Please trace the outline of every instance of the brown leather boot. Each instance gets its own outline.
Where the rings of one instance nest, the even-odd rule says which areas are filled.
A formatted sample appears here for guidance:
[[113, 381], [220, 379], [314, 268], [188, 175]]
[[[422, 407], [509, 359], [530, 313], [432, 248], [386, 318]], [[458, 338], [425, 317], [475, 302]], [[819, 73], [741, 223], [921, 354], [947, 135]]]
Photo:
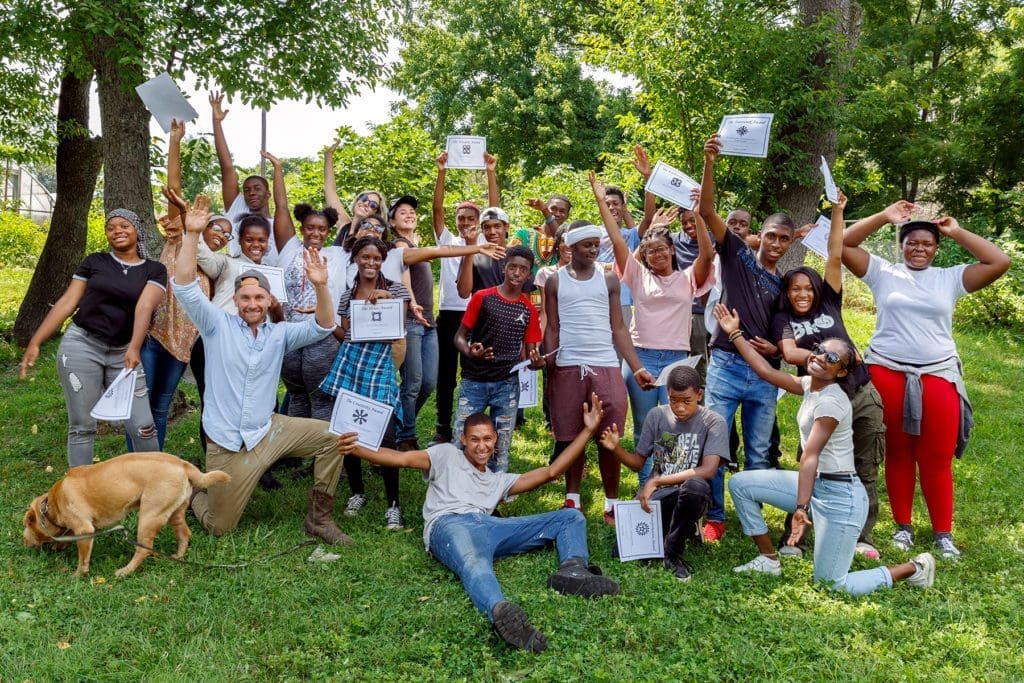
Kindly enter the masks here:
[[304, 527], [306, 534], [316, 537], [331, 545], [348, 544], [353, 542], [352, 538], [340, 530], [333, 519], [333, 511], [334, 497], [325, 492], [314, 488], [309, 491], [309, 505]]

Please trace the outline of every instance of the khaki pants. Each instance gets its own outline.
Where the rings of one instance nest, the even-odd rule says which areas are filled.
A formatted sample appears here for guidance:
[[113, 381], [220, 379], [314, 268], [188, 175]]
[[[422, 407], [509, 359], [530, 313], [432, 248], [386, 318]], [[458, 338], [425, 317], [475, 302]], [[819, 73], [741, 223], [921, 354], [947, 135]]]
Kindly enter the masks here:
[[870, 535], [877, 521], [879, 505], [877, 489], [878, 469], [884, 457], [886, 428], [884, 423], [881, 398], [873, 383], [869, 382], [857, 391], [852, 402], [852, 408], [855, 470], [868, 495], [868, 514], [858, 541], [874, 544]]
[[243, 448], [237, 452], [230, 451], [211, 441], [208, 447], [206, 461], [207, 471], [221, 470], [231, 475], [232, 479], [229, 483], [211, 488], [208, 493], [198, 493], [192, 503], [192, 508], [201, 525], [212, 535], [219, 536], [227, 533], [235, 528], [262, 474], [279, 459], [288, 457], [301, 458], [314, 457], [314, 487], [333, 496], [338, 483], [342, 458], [336, 450], [336, 437], [328, 432], [328, 423], [318, 420], [283, 416], [275, 412], [269, 432], [252, 451]]

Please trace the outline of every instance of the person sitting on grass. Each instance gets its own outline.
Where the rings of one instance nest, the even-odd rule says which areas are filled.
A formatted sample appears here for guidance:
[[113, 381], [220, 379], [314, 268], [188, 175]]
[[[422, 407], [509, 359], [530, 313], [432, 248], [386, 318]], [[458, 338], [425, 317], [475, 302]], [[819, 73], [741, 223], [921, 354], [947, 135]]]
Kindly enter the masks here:
[[489, 618], [496, 633], [509, 645], [535, 653], [547, 649], [547, 638], [531, 624], [522, 608], [505, 598], [493, 569], [493, 559], [540, 548], [554, 540], [561, 565], [549, 578], [548, 586], [562, 594], [592, 597], [618, 594], [619, 585], [601, 574], [598, 568], [589, 566], [585, 519], [578, 509], [567, 508], [523, 517], [492, 517], [497, 504], [558, 479], [583, 452], [602, 421], [603, 407], [595, 392], [582, 408], [584, 428], [551, 464], [520, 474], [489, 471], [487, 466], [494, 453], [498, 436], [488, 416], [480, 412], [467, 417], [460, 439], [463, 451], [451, 444], [440, 444], [421, 450], [401, 452], [387, 448], [373, 451], [358, 445], [356, 432], [338, 437], [338, 451], [345, 456], [353, 455], [377, 464], [423, 470], [428, 486], [423, 507], [424, 543], [428, 552], [458, 575], [473, 604]]
[[682, 558], [687, 540], [697, 544], [702, 543], [700, 523], [711, 502], [710, 484], [721, 462], [729, 459], [728, 429], [723, 418], [700, 404], [704, 395], [700, 374], [693, 367], [681, 366], [670, 371], [667, 382], [668, 404], [657, 406], [647, 413], [634, 453], [626, 451], [620, 444], [620, 435], [616, 425], [603, 431], [600, 444], [633, 471], [640, 471], [653, 455], [655, 473], [649, 477], [638, 495], [642, 508], [650, 513], [650, 501], [660, 501], [662, 528], [665, 534], [663, 566], [683, 582], [690, 579], [691, 571]]

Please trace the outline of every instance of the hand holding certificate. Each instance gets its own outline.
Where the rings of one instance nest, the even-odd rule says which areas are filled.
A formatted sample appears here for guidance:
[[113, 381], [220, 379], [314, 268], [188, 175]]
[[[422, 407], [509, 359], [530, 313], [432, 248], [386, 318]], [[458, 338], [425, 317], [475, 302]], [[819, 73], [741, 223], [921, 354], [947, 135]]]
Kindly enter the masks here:
[[836, 203], [839, 201], [838, 190], [831, 172], [827, 161], [825, 157], [821, 155], [821, 160], [820, 169], [824, 178], [826, 196], [829, 202]]
[[718, 132], [721, 145], [720, 154], [724, 155], [766, 158], [767, 154], [771, 126], [774, 114], [756, 114], [728, 115], [723, 117]]
[[819, 216], [814, 226], [811, 230], [803, 239], [803, 243], [806, 248], [810, 249], [822, 257], [828, 259], [828, 240], [831, 228], [831, 220], [827, 217], [823, 216]]
[[624, 562], [639, 559], [664, 557], [663, 537], [660, 501], [649, 501], [650, 513], [644, 511], [639, 501], [618, 501], [614, 509], [616, 536], [620, 560]]
[[352, 432], [359, 434], [357, 444], [371, 450], [378, 451], [394, 409], [395, 408], [347, 390], [341, 389], [337, 395], [331, 419], [329, 430], [332, 434], [340, 435]]
[[479, 136], [447, 136], [446, 151], [448, 155], [447, 168], [469, 169], [482, 170], [486, 168], [484, 156], [486, 152], [486, 138]]
[[93, 418], [109, 422], [119, 422], [129, 419], [132, 409], [137, 372], [124, 367], [119, 374], [108, 387], [90, 413]]
[[693, 209], [694, 201], [691, 195], [692, 190], [700, 187], [700, 184], [684, 173], [662, 161], [658, 161], [650, 177], [645, 186], [645, 190], [685, 209]]
[[393, 340], [405, 337], [405, 330], [404, 299], [378, 299], [375, 304], [365, 300], [352, 300], [350, 306], [350, 315], [351, 337], [352, 341], [366, 341]]

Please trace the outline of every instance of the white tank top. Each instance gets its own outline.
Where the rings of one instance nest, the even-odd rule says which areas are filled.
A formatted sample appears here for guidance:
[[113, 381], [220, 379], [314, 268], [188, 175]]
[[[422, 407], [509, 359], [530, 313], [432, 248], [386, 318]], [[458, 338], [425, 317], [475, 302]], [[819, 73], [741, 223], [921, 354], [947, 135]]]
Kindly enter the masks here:
[[556, 357], [556, 365], [563, 367], [568, 366], [619, 367], [619, 362], [612, 339], [609, 315], [609, 294], [604, 270], [598, 266], [589, 280], [578, 280], [569, 275], [567, 266], [556, 270], [558, 281], [558, 307], [560, 348]]

